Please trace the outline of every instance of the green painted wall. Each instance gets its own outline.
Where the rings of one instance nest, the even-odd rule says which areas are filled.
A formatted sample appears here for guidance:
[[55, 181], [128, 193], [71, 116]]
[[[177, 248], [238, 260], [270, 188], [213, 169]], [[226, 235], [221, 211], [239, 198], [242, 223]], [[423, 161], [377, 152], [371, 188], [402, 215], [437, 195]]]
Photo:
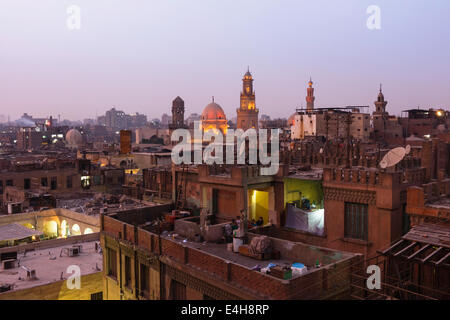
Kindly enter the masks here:
[[286, 203], [297, 200], [301, 200], [301, 196], [302, 197], [308, 198], [313, 204], [313, 200], [316, 204], [317, 208], [323, 208], [323, 195], [322, 182], [320, 181], [300, 180], [302, 179], [284, 178], [284, 198]]

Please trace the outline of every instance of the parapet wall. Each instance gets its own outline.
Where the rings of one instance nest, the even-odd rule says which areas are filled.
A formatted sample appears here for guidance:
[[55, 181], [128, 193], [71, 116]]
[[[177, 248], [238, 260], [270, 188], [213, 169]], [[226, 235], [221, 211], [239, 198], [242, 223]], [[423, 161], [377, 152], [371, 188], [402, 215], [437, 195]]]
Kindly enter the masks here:
[[[258, 272], [239, 264], [234, 263], [220, 257], [192, 247], [168, 238], [162, 237], [140, 228], [134, 228], [129, 236], [126, 230], [129, 230], [130, 226], [111, 217], [104, 216], [104, 227], [102, 232], [105, 236], [114, 238], [130, 247], [147, 251], [150, 255], [158, 255], [163, 262], [176, 265], [184, 272], [192, 274], [200, 273], [203, 277], [207, 278], [215, 285], [233, 286], [235, 292], [239, 292], [240, 298], [253, 299], [301, 299], [316, 298], [335, 295], [339, 291], [347, 287], [350, 279], [350, 265], [359, 262], [362, 256], [356, 254], [340, 255], [333, 251], [297, 243], [274, 239], [275, 246], [284, 247], [284, 254], [292, 254], [287, 247], [292, 246], [290, 250], [295, 250], [299, 248], [312, 252], [307, 259], [309, 263], [317, 259], [316, 255], [324, 257], [331, 251], [330, 264], [299, 277], [288, 280], [283, 280]], [[305, 257], [306, 253], [298, 251], [299, 259]], [[334, 282], [339, 282], [340, 286], [329, 286]], [[265, 262], [255, 260], [255, 265]], [[298, 258], [291, 256], [286, 258]], [[329, 276], [333, 274], [333, 279]]]

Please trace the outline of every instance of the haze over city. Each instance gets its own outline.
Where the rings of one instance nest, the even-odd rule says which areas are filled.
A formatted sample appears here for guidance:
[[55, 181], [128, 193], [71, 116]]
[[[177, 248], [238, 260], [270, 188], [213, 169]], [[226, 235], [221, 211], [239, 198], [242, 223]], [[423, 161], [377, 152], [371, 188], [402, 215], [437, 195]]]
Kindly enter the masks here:
[[[402, 110], [412, 108], [445, 107], [450, 100], [450, 73], [448, 31], [448, 21], [440, 17], [450, 17], [449, 1], [369, 1], [363, 0], [341, 1], [223, 1], [200, 0], [196, 1], [40, 1], [2, 0], [0, 8], [0, 114], [16, 120], [24, 111], [36, 116], [61, 115], [63, 119], [81, 120], [85, 118], [94, 118], [114, 106], [121, 110], [146, 114], [150, 118], [158, 117], [170, 108], [171, 102], [179, 94], [186, 103], [186, 113], [200, 113], [213, 96], [231, 118], [239, 104], [239, 94], [242, 76], [249, 66], [255, 81], [256, 103], [263, 113], [275, 117], [287, 117], [303, 104], [307, 82], [311, 76], [315, 85], [316, 106], [370, 105], [370, 113], [381, 82], [390, 113], [399, 115]], [[381, 30], [369, 30], [366, 26], [367, 6], [375, 4], [381, 7]], [[69, 30], [66, 24], [70, 4], [81, 7], [81, 30]]]

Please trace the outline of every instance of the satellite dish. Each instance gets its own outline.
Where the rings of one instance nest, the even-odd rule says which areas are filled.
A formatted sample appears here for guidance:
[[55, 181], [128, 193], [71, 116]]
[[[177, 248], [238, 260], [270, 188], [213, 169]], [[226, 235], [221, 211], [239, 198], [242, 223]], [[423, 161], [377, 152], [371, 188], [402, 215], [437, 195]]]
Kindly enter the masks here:
[[410, 150], [409, 144], [406, 148], [400, 147], [395, 148], [386, 153], [382, 160], [381, 160], [379, 164], [381, 168], [385, 169], [385, 168], [394, 166], [395, 165], [401, 161]]

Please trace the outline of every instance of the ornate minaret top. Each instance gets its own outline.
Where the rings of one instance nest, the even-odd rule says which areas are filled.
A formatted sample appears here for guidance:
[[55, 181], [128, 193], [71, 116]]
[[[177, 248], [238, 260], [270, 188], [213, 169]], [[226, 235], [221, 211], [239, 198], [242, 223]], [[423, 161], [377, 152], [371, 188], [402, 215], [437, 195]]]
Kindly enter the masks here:
[[255, 93], [253, 89], [253, 78], [248, 68], [243, 78], [243, 86], [242, 91], [240, 95], [240, 106], [237, 110], [237, 128], [245, 130], [249, 128], [258, 128], [258, 115], [259, 111], [256, 107], [255, 102]]
[[249, 69], [248, 69], [243, 78], [243, 88], [241, 94], [241, 109], [248, 110], [255, 109], [255, 95], [253, 89], [253, 79]]
[[386, 101], [382, 92], [382, 86], [380, 83], [380, 88], [377, 100], [374, 104], [375, 104], [376, 110], [374, 113], [383, 114], [381, 113], [386, 113], [386, 106], [388, 102]]
[[314, 108], [314, 102], [315, 100], [314, 93], [313, 83], [310, 77], [310, 81], [308, 83], [307, 94], [306, 99], [307, 107], [307, 111], [312, 111]]

